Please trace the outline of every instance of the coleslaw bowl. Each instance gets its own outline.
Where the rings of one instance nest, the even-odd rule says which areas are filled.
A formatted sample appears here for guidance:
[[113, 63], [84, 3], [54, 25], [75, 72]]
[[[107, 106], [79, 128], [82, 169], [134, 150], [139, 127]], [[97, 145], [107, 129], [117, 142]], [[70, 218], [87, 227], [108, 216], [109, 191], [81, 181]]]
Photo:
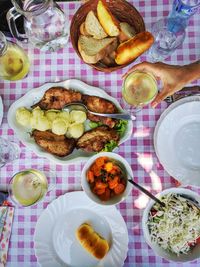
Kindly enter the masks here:
[[[150, 201], [145, 209], [143, 213], [142, 224], [143, 231], [144, 237], [147, 243], [153, 250], [157, 255], [162, 257], [168, 260], [178, 262], [186, 262], [194, 260], [200, 257], [200, 244], [198, 243], [191, 249], [189, 250], [187, 254], [180, 254], [178, 255], [169, 251], [168, 251], [160, 246], [156, 243], [152, 241], [149, 229], [147, 223], [149, 219], [150, 212], [155, 203], [155, 201], [151, 200]], [[200, 206], [200, 197], [198, 194], [191, 190], [183, 188], [169, 188], [171, 189], [167, 189], [156, 195], [156, 197], [158, 197], [166, 195], [170, 193], [174, 193], [180, 195], [186, 199], [192, 200], [199, 204]]]

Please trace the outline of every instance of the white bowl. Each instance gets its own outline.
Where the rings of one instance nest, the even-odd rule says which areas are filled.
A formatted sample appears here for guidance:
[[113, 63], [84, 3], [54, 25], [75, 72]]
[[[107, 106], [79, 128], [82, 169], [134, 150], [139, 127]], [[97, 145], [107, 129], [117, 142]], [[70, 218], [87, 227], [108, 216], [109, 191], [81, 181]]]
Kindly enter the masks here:
[[[186, 254], [182, 254], [178, 256], [176, 254], [172, 253], [169, 252], [162, 248], [158, 245], [152, 242], [151, 239], [147, 224], [149, 213], [152, 207], [155, 203], [155, 201], [151, 200], [148, 204], [144, 211], [142, 221], [142, 226], [145, 239], [149, 246], [153, 249], [156, 254], [168, 260], [174, 261], [177, 262], [186, 262], [194, 260], [200, 257], [200, 244], [197, 244], [190, 252]], [[165, 190], [158, 194], [157, 193], [157, 197], [171, 193], [182, 194], [183, 194], [195, 200], [199, 203], [200, 203], [200, 196], [196, 193], [188, 189], [182, 188], [171, 188]]]
[[102, 205], [113, 205], [117, 204], [125, 199], [129, 194], [132, 189], [132, 185], [128, 182], [127, 183], [125, 191], [121, 194], [117, 196], [112, 197], [110, 200], [104, 201], [101, 200], [91, 191], [89, 183], [88, 183], [86, 175], [88, 170], [97, 158], [104, 156], [108, 157], [108, 158], [116, 160], [120, 162], [125, 168], [129, 174], [133, 177], [133, 173], [131, 168], [129, 164], [124, 158], [119, 155], [115, 153], [109, 152], [100, 152], [89, 159], [85, 165], [84, 165], [81, 176], [81, 184], [83, 189], [89, 198], [95, 202]]

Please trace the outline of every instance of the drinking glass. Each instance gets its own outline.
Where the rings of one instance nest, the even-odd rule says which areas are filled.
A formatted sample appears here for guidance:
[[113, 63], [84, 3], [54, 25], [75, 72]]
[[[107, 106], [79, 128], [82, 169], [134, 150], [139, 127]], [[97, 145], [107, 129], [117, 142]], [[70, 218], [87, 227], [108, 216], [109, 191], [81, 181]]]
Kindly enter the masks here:
[[129, 111], [129, 113], [133, 115], [137, 112], [141, 110], [144, 106], [152, 102], [152, 101], [156, 96], [158, 92], [158, 87], [157, 82], [155, 78], [152, 74], [142, 71], [133, 71], [126, 76], [123, 83], [122, 91], [122, 95], [125, 107], [124, 108]]
[[0, 34], [0, 77], [1, 79], [10, 80], [19, 80], [23, 78], [28, 74], [30, 66], [29, 58], [25, 52], [21, 47], [14, 43], [6, 40], [5, 36], [1, 31]]
[[171, 55], [183, 42], [185, 38], [185, 29], [183, 25], [179, 23], [176, 19], [172, 18], [165, 18], [158, 21], [152, 26], [152, 30], [151, 31], [153, 35], [155, 40], [154, 43], [150, 49], [147, 56], [149, 61], [154, 62], [162, 61]]
[[53, 177], [52, 172], [44, 170], [32, 169], [26, 169], [15, 174], [11, 179], [8, 186], [9, 197], [16, 205], [24, 207], [31, 206], [36, 204], [44, 198], [46, 194], [55, 188]]
[[3, 167], [6, 163], [11, 162], [14, 160], [18, 159], [20, 155], [20, 151], [19, 147], [16, 143], [8, 141], [8, 140], [1, 137], [0, 138], [0, 167]]

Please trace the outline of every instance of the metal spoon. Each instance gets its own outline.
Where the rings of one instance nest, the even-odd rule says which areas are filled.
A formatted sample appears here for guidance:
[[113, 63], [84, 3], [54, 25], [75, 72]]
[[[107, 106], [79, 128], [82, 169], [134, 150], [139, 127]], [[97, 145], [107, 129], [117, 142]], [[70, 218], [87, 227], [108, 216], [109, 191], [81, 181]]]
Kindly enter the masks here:
[[116, 113], [112, 114], [108, 113], [99, 113], [91, 111], [87, 108], [87, 106], [82, 103], [74, 102], [76, 103], [71, 103], [64, 106], [62, 110], [66, 111], [77, 110], [81, 110], [85, 112], [87, 111], [88, 112], [94, 115], [105, 117], [113, 118], [114, 119], [131, 120], [135, 120], [136, 118], [136, 117], [131, 115], [127, 113]]
[[160, 204], [163, 207], [165, 207], [165, 203], [161, 201], [152, 194], [147, 190], [143, 187], [134, 181], [130, 174], [128, 172], [125, 168], [119, 161], [115, 160], [112, 161], [117, 164], [121, 170], [125, 175], [127, 178], [128, 182], [130, 182], [132, 184], [145, 194], [156, 202]]

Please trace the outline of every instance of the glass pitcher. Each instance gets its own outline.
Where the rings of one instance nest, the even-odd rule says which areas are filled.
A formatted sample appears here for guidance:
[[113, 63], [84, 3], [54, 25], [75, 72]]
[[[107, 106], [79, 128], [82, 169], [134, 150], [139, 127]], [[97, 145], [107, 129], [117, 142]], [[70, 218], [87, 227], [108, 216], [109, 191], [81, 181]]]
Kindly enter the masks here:
[[[9, 10], [7, 14], [7, 19], [9, 27], [11, 32], [14, 37], [21, 41], [25, 40], [30, 42], [35, 47], [37, 47], [44, 51], [55, 51], [61, 48], [68, 42], [69, 34], [69, 24], [63, 12], [56, 3], [53, 2], [53, 0], [12, 0], [14, 7]], [[19, 33], [15, 22], [20, 16], [24, 16], [24, 26], [25, 34]]]

